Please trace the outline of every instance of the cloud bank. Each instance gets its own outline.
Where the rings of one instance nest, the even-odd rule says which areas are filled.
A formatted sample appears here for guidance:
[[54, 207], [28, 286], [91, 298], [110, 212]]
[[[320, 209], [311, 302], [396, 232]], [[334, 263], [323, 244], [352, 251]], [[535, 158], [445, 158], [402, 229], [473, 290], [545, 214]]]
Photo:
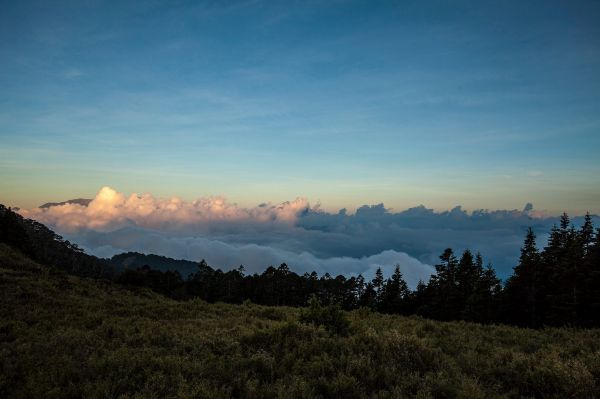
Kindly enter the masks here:
[[161, 199], [148, 194], [127, 196], [108, 187], [103, 187], [88, 205], [72, 203], [20, 211], [25, 217], [32, 218], [50, 226], [70, 240], [79, 244], [92, 254], [106, 257], [125, 251], [136, 251], [192, 260], [206, 259], [209, 264], [226, 270], [243, 264], [249, 272], [261, 272], [267, 266], [286, 262], [294, 271], [352, 275], [361, 273], [369, 278], [380, 265], [388, 273], [399, 263], [407, 281], [413, 288], [420, 279], [427, 280], [434, 270], [432, 266], [443, 249], [451, 247], [458, 252], [468, 248], [481, 252], [486, 260], [491, 261], [501, 277], [507, 277], [516, 263], [525, 230], [530, 226], [541, 234], [539, 242], [544, 243], [544, 235], [558, 219], [535, 210], [530, 203], [521, 210], [480, 210], [468, 213], [459, 206], [445, 212], [437, 212], [422, 205], [399, 212], [390, 212], [383, 204], [362, 206], [352, 215], [343, 209], [336, 213], [327, 212], [301, 198], [279, 204], [264, 203], [252, 208], [241, 207], [221, 197], [202, 198], [189, 202], [176, 198]]

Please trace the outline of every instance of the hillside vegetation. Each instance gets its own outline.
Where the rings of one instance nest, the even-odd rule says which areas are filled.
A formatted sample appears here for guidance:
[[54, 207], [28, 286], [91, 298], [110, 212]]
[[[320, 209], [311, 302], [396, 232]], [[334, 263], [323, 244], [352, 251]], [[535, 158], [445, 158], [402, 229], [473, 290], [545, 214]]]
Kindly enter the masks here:
[[549, 328], [536, 330], [461, 322], [441, 322], [412, 317], [380, 314], [363, 309], [347, 312], [325, 306], [319, 310], [350, 322], [345, 330], [331, 329], [326, 317], [322, 323], [307, 309], [253, 305], [210, 304], [201, 300], [175, 301], [144, 288], [128, 290], [112, 282], [71, 276], [52, 268], [40, 266], [9, 246], [0, 245], [0, 398], [227, 398], [398, 397], [447, 397], [492, 398], [496, 397], [587, 398], [600, 397], [600, 331], [596, 329]]

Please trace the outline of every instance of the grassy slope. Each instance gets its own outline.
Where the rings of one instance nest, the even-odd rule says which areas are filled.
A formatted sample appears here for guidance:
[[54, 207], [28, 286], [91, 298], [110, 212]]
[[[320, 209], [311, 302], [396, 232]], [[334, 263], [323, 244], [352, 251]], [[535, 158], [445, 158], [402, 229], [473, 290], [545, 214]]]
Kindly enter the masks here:
[[539, 331], [464, 323], [445, 323], [358, 311], [349, 313], [353, 332], [347, 337], [330, 336], [324, 329], [298, 323], [299, 310], [248, 305], [207, 304], [201, 301], [176, 302], [147, 291], [131, 292], [113, 284], [71, 277], [42, 268], [0, 244], [0, 397], [99, 397], [286, 397], [502, 397], [506, 396], [571, 397], [600, 397], [600, 330], [550, 329]]

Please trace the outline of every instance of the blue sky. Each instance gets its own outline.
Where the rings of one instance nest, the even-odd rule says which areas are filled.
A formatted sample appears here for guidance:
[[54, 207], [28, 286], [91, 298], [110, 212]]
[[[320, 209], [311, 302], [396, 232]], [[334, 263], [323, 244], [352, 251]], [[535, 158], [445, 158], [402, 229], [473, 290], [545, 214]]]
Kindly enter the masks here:
[[387, 208], [401, 209], [421, 203], [439, 210], [453, 207], [503, 209], [521, 208], [527, 201], [551, 212], [600, 212], [600, 28], [600, 2], [358, 2], [113, 2], [91, 1], [57, 2], [3, 1], [0, 12], [0, 201], [11, 205], [32, 206], [46, 201], [93, 196], [103, 184], [127, 192], [150, 192], [158, 196], [177, 195], [187, 199], [219, 194], [247, 207], [265, 201], [282, 201], [301, 196], [330, 210], [384, 202]]

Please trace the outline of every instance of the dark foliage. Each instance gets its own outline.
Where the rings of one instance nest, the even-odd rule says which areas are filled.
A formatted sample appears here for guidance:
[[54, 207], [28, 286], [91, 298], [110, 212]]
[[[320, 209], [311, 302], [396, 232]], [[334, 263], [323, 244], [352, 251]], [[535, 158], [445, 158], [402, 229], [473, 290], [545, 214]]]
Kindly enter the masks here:
[[600, 326], [600, 230], [594, 231], [590, 215], [586, 215], [583, 226], [577, 229], [571, 224], [567, 214], [562, 215], [560, 226], [554, 226], [550, 234], [546, 247], [540, 252], [537, 248], [533, 232], [529, 229], [521, 253], [520, 262], [514, 269], [514, 273], [507, 282], [503, 295], [504, 299], [502, 321], [530, 327], [549, 325]]
[[75, 244], [64, 239], [42, 224], [32, 220], [24, 218], [10, 209], [0, 204], [0, 241], [12, 246], [18, 249], [39, 263], [53, 267], [78, 276], [100, 278], [111, 278], [114, 274], [113, 268], [107, 261], [87, 254]]
[[173, 271], [169, 270], [165, 272], [151, 269], [149, 266], [144, 266], [135, 270], [127, 269], [120, 273], [115, 279], [116, 282], [129, 286], [144, 287], [149, 288], [158, 293], [178, 299], [183, 299], [185, 296], [183, 290], [183, 280], [178, 271]]
[[171, 270], [176, 270], [185, 278], [197, 271], [198, 262], [180, 259], [174, 259], [162, 256], [151, 254], [144, 254], [136, 252], [128, 252], [115, 255], [109, 260], [116, 270], [121, 271], [127, 269], [136, 269], [144, 266], [148, 266], [153, 269], [165, 272]]
[[326, 330], [332, 333], [346, 336], [349, 332], [350, 323], [345, 314], [341, 309], [341, 307], [337, 304], [322, 306], [316, 296], [312, 295], [310, 299], [307, 308], [303, 309], [300, 315], [300, 321], [306, 323], [313, 324], [319, 326], [324, 326]]

